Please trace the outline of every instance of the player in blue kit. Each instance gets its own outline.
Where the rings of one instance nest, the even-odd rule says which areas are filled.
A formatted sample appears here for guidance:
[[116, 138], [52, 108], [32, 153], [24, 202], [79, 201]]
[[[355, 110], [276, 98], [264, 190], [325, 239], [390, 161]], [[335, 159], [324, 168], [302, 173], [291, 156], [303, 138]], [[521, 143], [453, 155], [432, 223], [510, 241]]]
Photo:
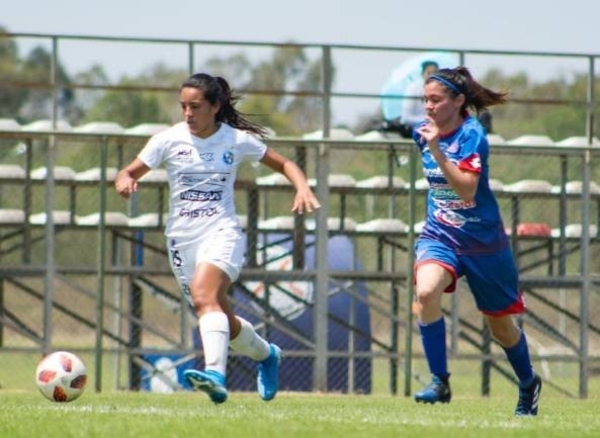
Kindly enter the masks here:
[[540, 377], [533, 371], [525, 335], [513, 319], [513, 315], [524, 312], [525, 306], [518, 288], [518, 274], [496, 199], [489, 186], [489, 144], [484, 130], [476, 118], [470, 115], [469, 109], [477, 113], [491, 106], [506, 103], [506, 94], [487, 89], [473, 79], [467, 67], [438, 70], [426, 80], [424, 88], [426, 119], [415, 127], [413, 137], [421, 152], [423, 169], [430, 186], [428, 194], [426, 223], [416, 244], [415, 279], [416, 308], [423, 347], [432, 378], [431, 384], [415, 394], [416, 402], [433, 403], [449, 403], [451, 398], [445, 336], [445, 323], [441, 307], [443, 292], [454, 292], [458, 277], [465, 276], [478, 308], [483, 314], [493, 336], [503, 348], [519, 382], [519, 397], [515, 412], [517, 416], [537, 416], [539, 397], [542, 384]]

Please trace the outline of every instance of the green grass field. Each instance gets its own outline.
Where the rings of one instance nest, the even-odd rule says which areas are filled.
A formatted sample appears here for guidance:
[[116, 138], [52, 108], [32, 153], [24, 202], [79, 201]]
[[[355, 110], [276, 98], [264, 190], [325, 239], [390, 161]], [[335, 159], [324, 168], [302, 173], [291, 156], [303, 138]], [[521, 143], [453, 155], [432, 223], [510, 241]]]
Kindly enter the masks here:
[[403, 396], [372, 395], [368, 396], [280, 393], [274, 401], [267, 403], [261, 401], [256, 394], [242, 393], [231, 393], [228, 402], [219, 406], [211, 404], [204, 394], [187, 392], [171, 394], [124, 392], [105, 392], [97, 394], [89, 390], [74, 402], [63, 404], [49, 402], [35, 391], [0, 391], [0, 438], [65, 438], [74, 437], [159, 438], [182, 437], [256, 438], [283, 437], [333, 438], [364, 437], [368, 438], [391, 437], [447, 438], [550, 437], [570, 438], [598, 437], [600, 433], [600, 420], [598, 400], [582, 400], [542, 397], [539, 417], [530, 418], [515, 418], [512, 413], [516, 401], [508, 397], [455, 397], [449, 405], [421, 405]]

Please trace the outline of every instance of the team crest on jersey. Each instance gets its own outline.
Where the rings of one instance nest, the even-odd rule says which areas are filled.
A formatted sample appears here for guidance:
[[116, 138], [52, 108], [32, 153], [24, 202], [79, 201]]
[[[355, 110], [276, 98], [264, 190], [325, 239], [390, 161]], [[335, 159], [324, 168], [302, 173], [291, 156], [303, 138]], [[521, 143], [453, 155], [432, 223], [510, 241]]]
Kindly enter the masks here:
[[459, 145], [457, 141], [455, 141], [449, 145], [447, 149], [447, 152], [450, 153], [454, 153], [458, 152], [459, 148]]
[[230, 165], [232, 164], [234, 160], [234, 156], [232, 152], [228, 151], [223, 154], [223, 162], [226, 164]]

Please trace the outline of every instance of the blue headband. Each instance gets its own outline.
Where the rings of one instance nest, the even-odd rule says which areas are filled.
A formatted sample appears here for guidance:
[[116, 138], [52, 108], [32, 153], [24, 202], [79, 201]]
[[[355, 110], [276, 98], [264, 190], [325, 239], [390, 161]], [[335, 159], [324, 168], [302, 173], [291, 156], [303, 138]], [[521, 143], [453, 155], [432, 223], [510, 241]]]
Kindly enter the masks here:
[[458, 95], [458, 94], [462, 94], [461, 93], [457, 86], [446, 79], [438, 75], [434, 74], [433, 74], [428, 78], [433, 79], [434, 79], [446, 86]]

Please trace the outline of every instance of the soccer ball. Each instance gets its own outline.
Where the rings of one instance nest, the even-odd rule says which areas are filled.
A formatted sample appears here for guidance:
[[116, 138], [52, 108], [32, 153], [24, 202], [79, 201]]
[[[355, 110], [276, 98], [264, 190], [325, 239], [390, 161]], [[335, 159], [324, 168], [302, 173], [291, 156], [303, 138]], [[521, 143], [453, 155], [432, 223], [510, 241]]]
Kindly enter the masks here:
[[83, 393], [87, 379], [86, 370], [85, 366], [80, 358], [74, 354], [66, 351], [58, 351], [49, 354], [42, 359], [37, 366], [35, 379], [37, 386], [44, 397], [54, 402], [69, 402], [75, 400]]

